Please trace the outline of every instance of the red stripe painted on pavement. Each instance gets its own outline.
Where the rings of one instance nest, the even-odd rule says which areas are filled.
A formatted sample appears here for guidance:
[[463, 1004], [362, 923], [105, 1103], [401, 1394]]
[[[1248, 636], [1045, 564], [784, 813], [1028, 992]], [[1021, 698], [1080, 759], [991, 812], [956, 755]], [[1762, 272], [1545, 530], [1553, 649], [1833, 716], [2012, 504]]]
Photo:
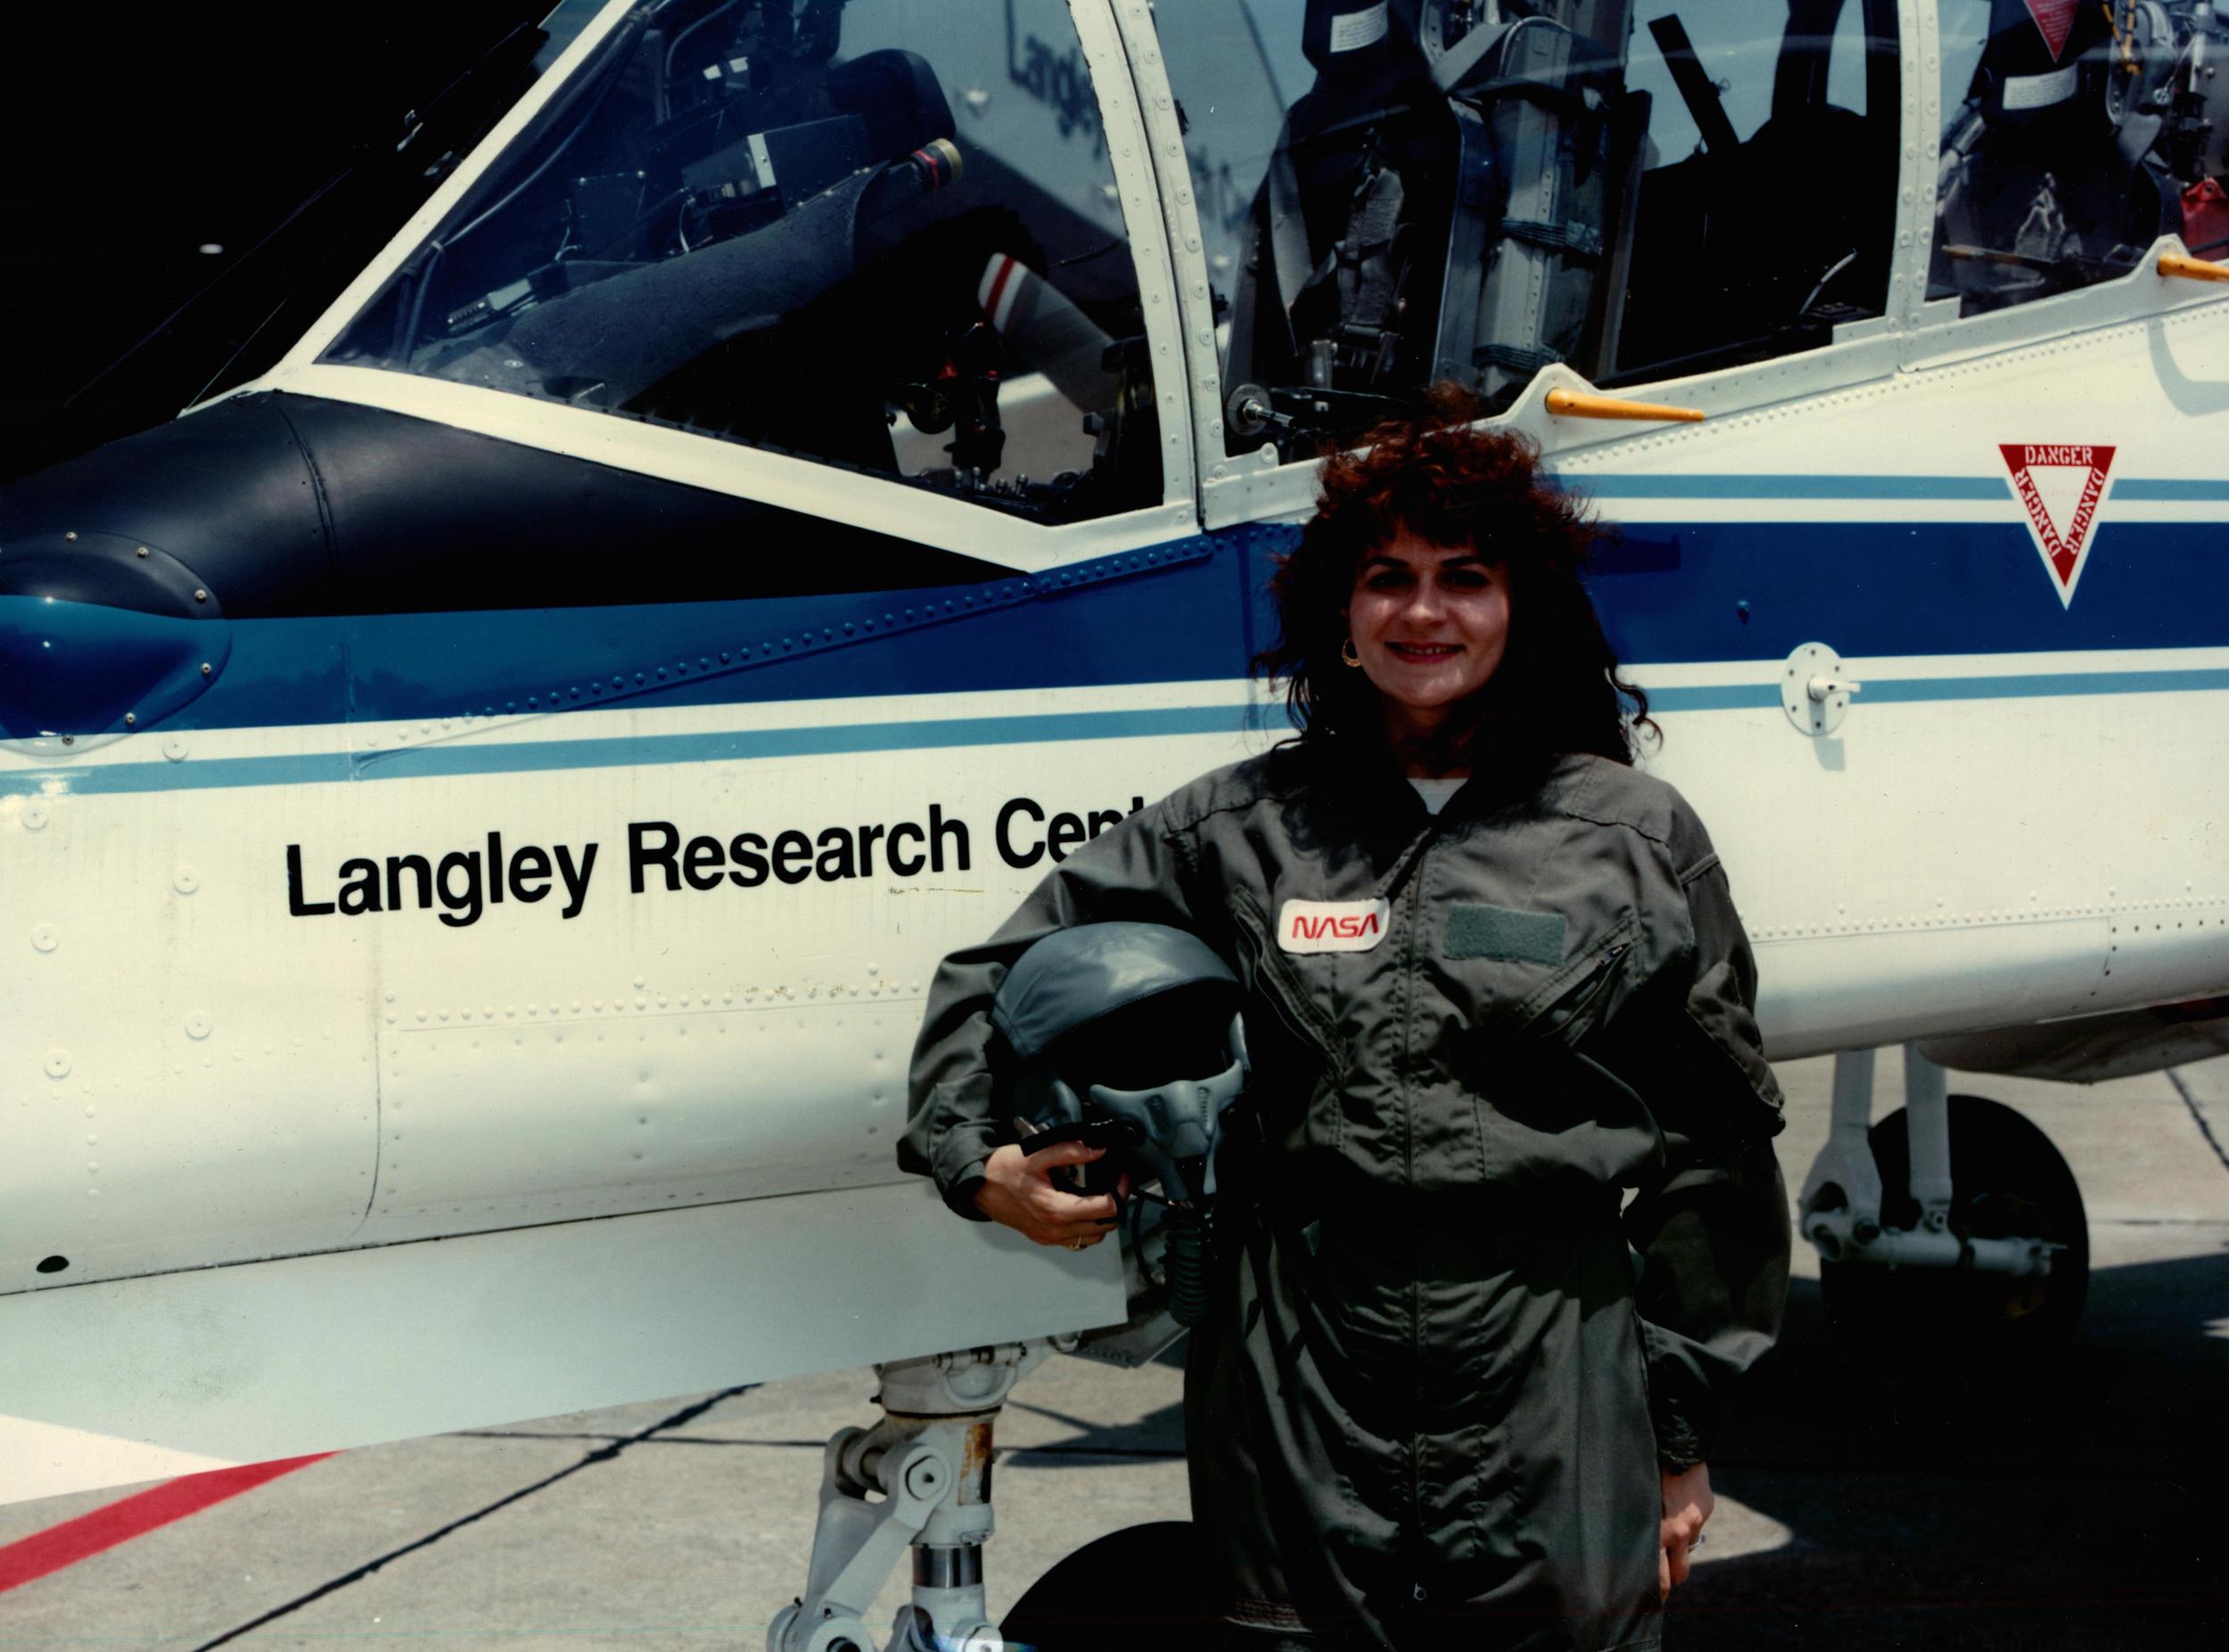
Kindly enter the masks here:
[[0, 1548], [0, 1592], [4, 1592], [336, 1454], [326, 1452], [199, 1473], [175, 1478]]

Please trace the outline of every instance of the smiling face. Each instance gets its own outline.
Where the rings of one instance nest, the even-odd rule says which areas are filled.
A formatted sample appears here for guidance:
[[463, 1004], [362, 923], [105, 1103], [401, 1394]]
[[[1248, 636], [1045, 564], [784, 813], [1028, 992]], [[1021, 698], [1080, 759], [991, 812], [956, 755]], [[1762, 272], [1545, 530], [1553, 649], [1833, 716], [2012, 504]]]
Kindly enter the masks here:
[[1390, 733], [1397, 747], [1435, 730], [1466, 700], [1490, 681], [1506, 653], [1510, 610], [1507, 563], [1490, 563], [1472, 547], [1435, 545], [1405, 530], [1364, 555], [1358, 567], [1346, 612], [1349, 632], [1364, 673], [1379, 693]]

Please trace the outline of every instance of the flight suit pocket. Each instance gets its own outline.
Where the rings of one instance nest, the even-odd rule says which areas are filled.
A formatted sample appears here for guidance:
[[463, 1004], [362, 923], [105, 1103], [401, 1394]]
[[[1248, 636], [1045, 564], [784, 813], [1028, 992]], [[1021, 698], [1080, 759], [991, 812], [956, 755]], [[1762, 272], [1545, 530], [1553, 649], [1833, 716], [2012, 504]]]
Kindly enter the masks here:
[[1460, 1036], [1458, 1062], [1464, 1077], [1477, 1084], [1505, 1069], [1530, 1070], [1552, 1064], [1559, 1053], [1573, 1049], [1604, 1023], [1614, 1007], [1633, 946], [1633, 923], [1627, 918], [1544, 976], [1537, 970], [1503, 963], [1493, 978], [1472, 983], [1477, 1000], [1473, 1020]]
[[1630, 922], [1620, 925], [1567, 965], [1533, 995], [1521, 1010], [1524, 1040], [1572, 1048], [1598, 1025], [1610, 1005], [1632, 946]]
[[1471, 1024], [1498, 1039], [1521, 1039], [1541, 1031], [1567, 1038], [1591, 1025], [1597, 1006], [1611, 991], [1636, 931], [1633, 913], [1571, 915], [1558, 910], [1514, 908], [1471, 900], [1441, 900], [1435, 973]]
[[1565, 1183], [1571, 1177], [1592, 1185], [1622, 1184], [1660, 1150], [1661, 1135], [1644, 1102], [1583, 1049], [1617, 1011], [1633, 946], [1629, 921], [1597, 939], [1538, 985], [1499, 1024], [1475, 1026], [1464, 1036], [1463, 1075], [1472, 1094], [1486, 1177], [1516, 1187]]

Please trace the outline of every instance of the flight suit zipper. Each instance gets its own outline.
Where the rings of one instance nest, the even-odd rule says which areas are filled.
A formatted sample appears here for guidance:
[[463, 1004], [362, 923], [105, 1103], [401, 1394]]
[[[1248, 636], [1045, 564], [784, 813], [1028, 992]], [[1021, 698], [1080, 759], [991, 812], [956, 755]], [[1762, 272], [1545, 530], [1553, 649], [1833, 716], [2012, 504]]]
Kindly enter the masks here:
[[[1235, 891], [1230, 904], [1233, 930], [1254, 997], [1267, 1001], [1274, 1017], [1302, 1048], [1314, 1051], [1322, 1067], [1304, 1103], [1300, 1118], [1304, 1132], [1312, 1140], [1321, 1126], [1321, 1113], [1327, 1090], [1336, 1097], [1353, 1065], [1353, 1053], [1340, 1035], [1336, 1023], [1320, 1012], [1272, 939], [1268, 923], [1249, 892]], [[1300, 1229], [1300, 1238], [1312, 1257], [1320, 1234], [1320, 1221], [1310, 1221]], [[1331, 1152], [1337, 1154], [1342, 1124], [1336, 1098], [1330, 1108]], [[1261, 1099], [1251, 1109], [1256, 1130], [1267, 1134]]]
[[1618, 940], [1603, 947], [1592, 968], [1525, 1023], [1526, 1036], [1545, 1040], [1556, 1038], [1566, 1028], [1584, 1017], [1613, 981], [1618, 966], [1632, 943]]
[[1230, 902], [1238, 933], [1246, 941], [1254, 981], [1287, 1029], [1308, 1047], [1317, 1049], [1334, 1067], [1341, 1066], [1336, 1029], [1322, 1021], [1309, 1003], [1303, 983], [1294, 979], [1268, 933], [1267, 922], [1248, 894], [1240, 892]]
[[[1414, 1033], [1420, 910], [1427, 864], [1440, 835], [1436, 818], [1427, 826], [1424, 840], [1399, 874], [1406, 884], [1400, 892], [1406, 908], [1402, 982], [1402, 1120], [1405, 1186], [1412, 1195], [1416, 1185]], [[1415, 1572], [1429, 1549], [1424, 1539], [1421, 1484], [1422, 1424], [1425, 1404], [1419, 1240], [1411, 1229], [1407, 1303], [1412, 1375], [1411, 1428], [1406, 1444], [1409, 1511], [1402, 1536]], [[1412, 1578], [1412, 1599], [1421, 1602], [1426, 1592], [1420, 1579]]]

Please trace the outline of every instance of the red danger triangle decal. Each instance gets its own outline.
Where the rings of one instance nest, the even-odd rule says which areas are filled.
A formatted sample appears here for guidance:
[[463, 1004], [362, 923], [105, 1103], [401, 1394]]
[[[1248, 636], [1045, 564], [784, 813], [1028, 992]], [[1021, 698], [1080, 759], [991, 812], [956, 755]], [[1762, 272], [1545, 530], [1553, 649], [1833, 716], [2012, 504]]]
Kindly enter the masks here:
[[2088, 553], [2116, 447], [2081, 444], [1999, 444], [2016, 492], [2027, 514], [2030, 533], [2050, 571], [2063, 604], [2069, 607]]
[[2077, 11], [2077, 0], [2023, 0], [2026, 7], [2049, 49], [2055, 62], [2066, 45]]

